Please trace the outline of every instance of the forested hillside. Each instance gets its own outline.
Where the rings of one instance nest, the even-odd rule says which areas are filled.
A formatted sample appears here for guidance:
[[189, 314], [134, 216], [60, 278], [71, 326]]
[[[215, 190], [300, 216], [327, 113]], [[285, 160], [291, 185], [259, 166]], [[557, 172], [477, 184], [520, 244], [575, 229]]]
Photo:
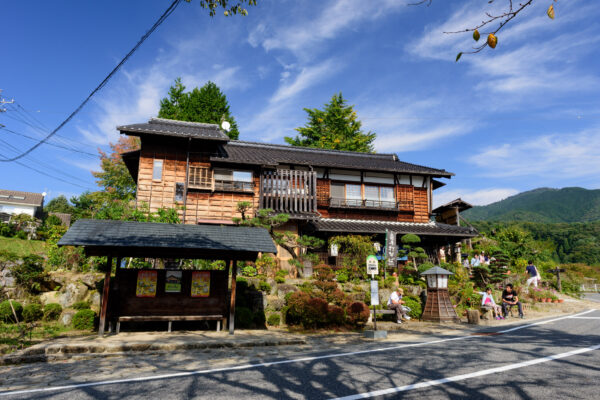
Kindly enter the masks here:
[[505, 228], [515, 228], [529, 234], [533, 240], [546, 242], [546, 247], [552, 254], [552, 258], [558, 262], [563, 263], [581, 263], [600, 266], [600, 221], [585, 223], [550, 223], [528, 222], [491, 222], [479, 221], [472, 224], [483, 234], [489, 237], [493, 237], [495, 233]]
[[501, 201], [484, 206], [478, 206], [464, 212], [463, 216], [470, 221], [519, 221], [553, 223], [585, 222], [600, 221], [600, 190], [591, 190], [575, 187], [561, 189], [541, 188], [517, 194]]

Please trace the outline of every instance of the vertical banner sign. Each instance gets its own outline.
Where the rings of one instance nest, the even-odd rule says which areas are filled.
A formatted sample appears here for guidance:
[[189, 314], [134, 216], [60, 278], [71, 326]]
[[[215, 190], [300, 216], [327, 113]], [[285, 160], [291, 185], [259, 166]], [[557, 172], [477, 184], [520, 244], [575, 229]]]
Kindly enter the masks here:
[[167, 270], [165, 280], [165, 293], [180, 293], [181, 291], [182, 271], [178, 270]]
[[140, 270], [138, 273], [136, 289], [136, 297], [156, 297], [157, 279], [157, 271]]
[[386, 251], [387, 257], [387, 265], [391, 267], [395, 267], [397, 262], [397, 257], [398, 249], [396, 243], [396, 232], [387, 230], [386, 232], [387, 240], [386, 239], [387, 245]]
[[378, 281], [376, 280], [372, 280], [371, 283], [371, 305], [375, 306], [380, 304], [379, 303], [378, 283]]
[[191, 293], [191, 297], [209, 297], [210, 293], [210, 271], [193, 271], [192, 274]]
[[332, 244], [330, 248], [330, 256], [335, 257], [339, 256], [338, 255], [338, 245], [336, 244]]

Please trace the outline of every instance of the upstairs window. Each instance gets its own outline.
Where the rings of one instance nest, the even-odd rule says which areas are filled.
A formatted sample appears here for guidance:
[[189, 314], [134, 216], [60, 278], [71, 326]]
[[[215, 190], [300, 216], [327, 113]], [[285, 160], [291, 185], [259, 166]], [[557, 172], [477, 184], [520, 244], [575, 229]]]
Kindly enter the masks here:
[[331, 197], [330, 202], [331, 206], [344, 207], [364, 207], [387, 208], [396, 208], [396, 203], [394, 191], [394, 187], [390, 186], [385, 186], [365, 184], [366, 185], [335, 182], [331, 182], [330, 191]]
[[253, 191], [253, 175], [252, 171], [248, 171], [224, 169], [214, 169], [214, 176], [215, 190]]
[[204, 189], [213, 190], [213, 176], [212, 172], [209, 167], [203, 166], [189, 166], [189, 174], [188, 187], [196, 189]]
[[163, 160], [154, 159], [153, 164], [153, 180], [162, 180], [163, 164]]

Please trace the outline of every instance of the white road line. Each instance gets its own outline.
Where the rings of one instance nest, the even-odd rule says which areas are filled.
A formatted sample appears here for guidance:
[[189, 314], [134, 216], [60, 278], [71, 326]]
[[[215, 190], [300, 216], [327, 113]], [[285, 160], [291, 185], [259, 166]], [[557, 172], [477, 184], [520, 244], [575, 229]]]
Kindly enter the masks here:
[[569, 317], [572, 319], [587, 319], [589, 320], [600, 319], [600, 317]]
[[[286, 364], [304, 362], [371, 353], [395, 350], [412, 347], [420, 347], [445, 342], [472, 339], [479, 339], [488, 337], [486, 336], [475, 336], [470, 335], [464, 336], [442, 339], [425, 342], [401, 345], [367, 350], [308, 357], [255, 364], [248, 364], [231, 367], [227, 367], [215, 369], [200, 370], [169, 374], [122, 379], [92, 382], [35, 389], [29, 389], [14, 391], [0, 392], [0, 397], [12, 395], [37, 393], [82, 388], [96, 386], [148, 381], [191, 376], [223, 372], [244, 370]], [[586, 314], [598, 310], [588, 310], [571, 316], [567, 316], [545, 321], [520, 326], [504, 331], [499, 333], [509, 332], [537, 325], [553, 322]]]
[[512, 332], [518, 330], [523, 329], [534, 326], [547, 324], [553, 322], [565, 319], [574, 318], [578, 316], [586, 314], [597, 311], [598, 310], [592, 309], [570, 316], [562, 317], [561, 317], [549, 320], [542, 321], [524, 325], [519, 326], [505, 330], [500, 331], [497, 333], [505, 333]]
[[418, 389], [454, 382], [487, 375], [506, 371], [525, 367], [555, 360], [600, 349], [600, 344], [591, 347], [583, 348], [563, 353], [531, 360], [515, 364], [510, 364], [505, 366], [488, 369], [466, 374], [458, 375], [446, 378], [436, 380], [432, 380], [403, 386], [347, 396], [333, 399], [334, 400], [356, 400], [408, 391]]

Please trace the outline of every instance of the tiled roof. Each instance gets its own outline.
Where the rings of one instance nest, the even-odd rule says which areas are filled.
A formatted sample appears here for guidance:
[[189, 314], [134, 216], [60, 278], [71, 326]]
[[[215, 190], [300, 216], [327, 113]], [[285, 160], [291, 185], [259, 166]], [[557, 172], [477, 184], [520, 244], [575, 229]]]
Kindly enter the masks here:
[[388, 172], [424, 174], [442, 177], [450, 177], [454, 174], [447, 171], [399, 161], [396, 154], [370, 153], [363, 153], [292, 146], [238, 141], [231, 141], [222, 146], [222, 153], [211, 158], [211, 160], [256, 165], [273, 165], [284, 164], [307, 165], [315, 167], [347, 168], [376, 171], [384, 171]]
[[146, 123], [118, 126], [117, 129], [122, 133], [134, 135], [145, 134], [163, 136], [169, 136], [198, 139], [222, 141], [223, 142], [229, 141], [229, 137], [222, 131], [218, 125], [214, 124], [180, 121], [158, 118], [152, 118]]
[[51, 215], [56, 216], [61, 222], [64, 226], [69, 227], [71, 223], [71, 215], [70, 213], [50, 212], [47, 214]]
[[469, 209], [473, 207], [471, 204], [466, 202], [459, 198], [440, 206], [431, 211], [433, 212], [431, 213], [440, 213], [451, 208], [456, 208], [457, 206], [460, 212], [461, 212]]
[[447, 236], [464, 237], [476, 237], [478, 233], [474, 228], [451, 225], [434, 222], [422, 223], [396, 222], [365, 220], [337, 219], [328, 219], [324, 218], [311, 223], [317, 231], [348, 233], [364, 233], [368, 234], [377, 233], [385, 233], [386, 229], [402, 234], [406, 234], [411, 233], [419, 235]]
[[22, 192], [23, 191], [4, 190], [0, 189], [0, 203], [21, 204], [23, 205], [42, 206], [44, 198], [44, 195], [40, 193]]
[[183, 249], [205, 250], [231, 252], [233, 256], [235, 252], [259, 252], [276, 253], [276, 248], [267, 230], [263, 228], [232, 226], [172, 224], [106, 220], [88, 220], [84, 219], [76, 221], [58, 243], [61, 246], [68, 245], [98, 247], [116, 247]]

